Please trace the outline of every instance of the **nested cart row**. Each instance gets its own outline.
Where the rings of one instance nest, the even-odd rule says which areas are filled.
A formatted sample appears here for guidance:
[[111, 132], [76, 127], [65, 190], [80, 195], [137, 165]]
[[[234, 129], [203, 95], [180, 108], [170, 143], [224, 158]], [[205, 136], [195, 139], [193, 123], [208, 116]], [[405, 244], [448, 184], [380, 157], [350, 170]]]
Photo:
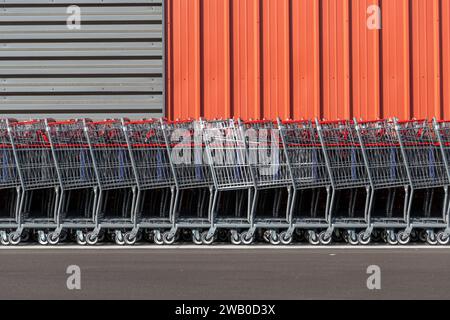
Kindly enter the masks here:
[[119, 244], [133, 244], [143, 238], [159, 244], [171, 244], [179, 239], [192, 241], [197, 244], [212, 244], [216, 239], [237, 244], [250, 244], [257, 240], [278, 244], [289, 244], [295, 239], [304, 239], [315, 245], [343, 241], [354, 245], [382, 241], [392, 244], [406, 244], [413, 240], [425, 241], [431, 244], [448, 244], [450, 240], [450, 209], [448, 191], [450, 183], [450, 122], [420, 120], [332, 121], [206, 120], [167, 121], [158, 119], [132, 121], [127, 119], [96, 121], [86, 119], [59, 121], [49, 119], [26, 121], [2, 119], [0, 123], [0, 240], [2, 244], [17, 244], [33, 235], [40, 244], [55, 244], [69, 238], [81, 245], [93, 245], [107, 237]]

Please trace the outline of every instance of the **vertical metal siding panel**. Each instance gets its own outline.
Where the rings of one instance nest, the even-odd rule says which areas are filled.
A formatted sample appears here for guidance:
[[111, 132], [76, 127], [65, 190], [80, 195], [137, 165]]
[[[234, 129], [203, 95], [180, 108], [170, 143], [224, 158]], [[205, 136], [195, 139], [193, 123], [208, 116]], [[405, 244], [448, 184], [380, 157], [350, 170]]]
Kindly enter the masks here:
[[442, 1], [441, 12], [441, 20], [442, 42], [441, 46], [442, 68], [442, 72], [441, 76], [442, 80], [442, 99], [443, 113], [441, 117], [446, 119], [450, 119], [450, 1], [446, 0]]
[[233, 19], [232, 24], [232, 71], [233, 83], [232, 96], [233, 116], [240, 117], [247, 119], [253, 118], [257, 119], [262, 117], [261, 108], [260, 89], [260, 0], [232, 0], [232, 15]]
[[263, 60], [263, 116], [266, 118], [274, 118], [278, 116], [285, 118], [290, 117], [290, 17], [290, 9], [289, 0], [263, 0], [263, 6], [262, 10], [263, 14], [263, 50], [262, 54]]
[[383, 24], [382, 31], [382, 60], [383, 66], [382, 70], [383, 74], [383, 117], [397, 117], [401, 119], [406, 119], [410, 118], [410, 46], [409, 35], [409, 0], [389, 0], [382, 2]]
[[412, 78], [413, 116], [418, 118], [437, 117], [441, 117], [440, 90], [440, 54], [439, 56], [440, 37], [438, 21], [439, 13], [439, 0], [433, 0], [423, 1], [421, 0], [412, 0], [412, 57], [413, 67]]
[[201, 86], [200, 55], [200, 0], [172, 0], [172, 45], [171, 47], [173, 59], [172, 59], [173, 107], [174, 112], [173, 117], [178, 118], [199, 117], [201, 112], [200, 99]]
[[352, 108], [354, 117], [365, 119], [376, 119], [380, 117], [380, 82], [379, 63], [380, 59], [379, 46], [379, 30], [370, 30], [367, 26], [367, 18], [368, 20], [367, 9], [372, 5], [379, 5], [379, 0], [358, 0], [351, 2], [352, 16], [351, 30], [352, 44], [352, 100], [353, 104]]
[[297, 119], [308, 119], [316, 117], [321, 117], [320, 84], [320, 28], [319, 23], [320, 19], [319, 0], [292, 0], [292, 33], [291, 37], [292, 45], [292, 94], [293, 117]]
[[322, 4], [323, 14], [322, 12], [323, 52], [323, 109], [323, 116], [328, 119], [342, 119], [351, 117], [350, 102], [350, 64], [349, 35], [349, 0], [336, 1], [334, 0], [323, 0]]
[[230, 15], [230, 0], [208, 0], [202, 2], [203, 6], [203, 41], [203, 103], [204, 109], [203, 116], [210, 118], [221, 117], [227, 118], [231, 116], [230, 97], [230, 23], [229, 19]]

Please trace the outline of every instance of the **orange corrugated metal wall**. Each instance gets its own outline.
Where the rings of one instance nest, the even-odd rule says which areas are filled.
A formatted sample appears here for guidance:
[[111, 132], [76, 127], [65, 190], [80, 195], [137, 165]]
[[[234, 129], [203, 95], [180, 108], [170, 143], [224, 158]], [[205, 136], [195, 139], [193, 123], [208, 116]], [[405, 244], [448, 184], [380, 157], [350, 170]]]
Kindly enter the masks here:
[[[360, 118], [397, 117], [401, 119], [431, 117], [450, 118], [450, 0], [181, 0], [166, 0], [167, 74], [167, 115], [171, 118], [203, 117], [214, 118], [228, 117], [259, 118], [307, 118], [316, 117], [330, 119], [356, 117]], [[368, 9], [372, 4], [381, 7], [382, 29], [371, 30], [367, 27]]]

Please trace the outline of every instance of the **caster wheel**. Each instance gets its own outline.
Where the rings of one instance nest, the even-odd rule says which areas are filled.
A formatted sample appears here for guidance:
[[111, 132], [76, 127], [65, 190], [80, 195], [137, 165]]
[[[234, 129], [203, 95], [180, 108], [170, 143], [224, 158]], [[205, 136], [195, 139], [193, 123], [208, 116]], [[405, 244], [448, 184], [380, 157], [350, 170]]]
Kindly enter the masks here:
[[0, 236], [0, 243], [5, 246], [9, 245], [9, 241], [8, 237], [9, 238], [6, 233], [2, 233]]
[[228, 240], [228, 232], [225, 230], [219, 230], [218, 235], [218, 241], [221, 242], [227, 242]]
[[319, 240], [321, 245], [327, 245], [331, 244], [332, 240], [332, 236], [328, 236], [326, 231], [324, 231], [319, 234]]
[[164, 243], [162, 235], [159, 231], [158, 233], [157, 233], [153, 236], [153, 240], [156, 245], [163, 245]]
[[240, 237], [241, 239], [242, 244], [247, 245], [251, 245], [253, 242], [254, 241], [254, 237], [253, 236], [249, 236], [248, 232], [243, 232]]
[[213, 244], [215, 239], [214, 240], [214, 236], [208, 237], [209, 232], [207, 231], [206, 231], [202, 233], [201, 238], [203, 244], [206, 245], [211, 245]]
[[270, 243], [271, 236], [271, 232], [270, 230], [266, 230], [265, 232], [264, 230], [263, 236], [263, 240], [268, 243]]
[[203, 244], [202, 239], [202, 235], [198, 230], [194, 230], [193, 232], [192, 230], [192, 241], [194, 244], [199, 246]]
[[121, 231], [115, 231], [114, 236], [115, 243], [120, 246], [123, 246], [125, 244], [125, 240], [123, 235]]
[[413, 242], [417, 242], [419, 239], [419, 234], [416, 230], [412, 230], [410, 236], [410, 241]]
[[428, 235], [426, 231], [424, 230], [420, 232], [419, 235], [419, 240], [424, 243], [427, 242]]
[[49, 234], [48, 232], [47, 238], [48, 244], [53, 245], [57, 245], [59, 243], [60, 239], [59, 235], [58, 235], [54, 232], [50, 232]]
[[39, 231], [38, 234], [37, 239], [39, 244], [42, 245], [48, 245], [48, 240], [46, 235], [43, 231]]
[[290, 236], [288, 236], [286, 231], [285, 231], [280, 234], [280, 240], [283, 245], [290, 245], [292, 243], [293, 239], [292, 235]]
[[134, 236], [130, 233], [126, 233], [124, 239], [126, 244], [132, 246], [130, 245], [135, 245], [137, 241], [137, 235]]
[[94, 235], [92, 232], [88, 232], [86, 236], [86, 243], [91, 246], [93, 246], [97, 244], [99, 240], [99, 239], [98, 235]]
[[373, 232], [371, 236], [371, 241], [376, 243], [381, 242], [383, 241], [382, 232], [381, 232], [377, 230], [373, 231]]
[[450, 236], [444, 232], [442, 231], [438, 233], [437, 236], [438, 243], [441, 245], [448, 245], [450, 242]]
[[21, 235], [16, 233], [17, 232], [13, 232], [8, 235], [9, 244], [12, 245], [18, 245], [21, 241]]
[[30, 232], [28, 230], [24, 230], [21, 235], [21, 242], [28, 242], [30, 239]]
[[387, 243], [393, 246], [398, 245], [398, 241], [397, 236], [393, 231], [392, 233], [388, 233], [386, 239]]
[[398, 243], [401, 245], [405, 245], [409, 244], [411, 240], [410, 236], [405, 234], [405, 232], [401, 231], [403, 232], [399, 232], [397, 236]]
[[242, 243], [241, 239], [241, 235], [239, 233], [235, 232], [234, 231], [231, 235], [231, 243], [234, 245], [240, 245]]
[[359, 245], [359, 241], [358, 236], [355, 232], [351, 232], [348, 236], [348, 243], [353, 246]]
[[372, 240], [371, 236], [367, 237], [366, 236], [365, 231], [363, 231], [358, 234], [358, 241], [360, 245], [366, 245], [370, 244], [371, 240]]
[[431, 234], [428, 234], [426, 241], [429, 245], [437, 245], [438, 241], [437, 235], [433, 232], [429, 233]]
[[320, 239], [317, 233], [316, 233], [312, 231], [309, 232], [307, 237], [310, 244], [316, 246], [320, 244]]
[[170, 232], [165, 232], [163, 235], [163, 243], [166, 245], [170, 245], [174, 244], [176, 240], [176, 236], [174, 235]]
[[83, 246], [87, 244], [86, 237], [84, 233], [80, 231], [78, 232], [77, 233], [76, 240], [78, 245]]
[[269, 240], [270, 244], [275, 245], [279, 245], [281, 243], [280, 236], [276, 231], [272, 231]]

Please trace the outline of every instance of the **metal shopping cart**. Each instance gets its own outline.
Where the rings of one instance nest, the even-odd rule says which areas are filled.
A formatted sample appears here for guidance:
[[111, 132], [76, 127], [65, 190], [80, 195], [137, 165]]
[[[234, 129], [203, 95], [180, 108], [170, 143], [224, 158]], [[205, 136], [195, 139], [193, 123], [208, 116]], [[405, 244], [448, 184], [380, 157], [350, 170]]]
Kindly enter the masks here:
[[98, 239], [98, 231], [87, 232], [86, 230], [96, 228], [96, 211], [99, 185], [91, 154], [87, 137], [85, 130], [85, 122], [81, 119], [76, 120], [58, 121], [47, 120], [47, 127], [48, 137], [52, 148], [55, 164], [57, 176], [61, 189], [60, 200], [57, 207], [57, 213], [59, 225], [56, 231], [49, 235], [48, 240], [50, 244], [56, 244], [60, 239], [60, 237], [65, 238], [67, 230], [74, 230], [77, 243], [80, 245], [88, 244], [93, 245], [97, 243]]
[[9, 119], [0, 119], [0, 164], [1, 162], [0, 173], [0, 240], [1, 244], [6, 245], [12, 244], [15, 245], [21, 241], [21, 235], [16, 232], [20, 225], [18, 211], [18, 201], [21, 195], [21, 185], [13, 148], [8, 127]]
[[20, 195], [18, 211], [19, 219], [19, 228], [15, 235], [16, 239], [21, 235], [23, 229], [32, 229], [36, 231], [38, 243], [45, 245], [54, 239], [52, 230], [57, 229], [59, 225], [57, 210], [60, 198], [60, 185], [54, 160], [50, 141], [46, 129], [46, 120], [33, 120], [29, 121], [9, 121], [10, 135], [22, 188], [22, 192]]
[[[356, 130], [355, 125], [352, 121], [345, 120], [339, 121], [324, 121], [320, 122], [316, 119], [320, 140], [325, 153], [325, 158], [331, 181], [332, 188], [332, 192], [329, 209], [328, 216], [332, 228], [336, 230], [336, 234], [353, 245], [359, 244], [358, 231], [362, 230], [366, 234], [370, 234], [371, 228], [368, 222], [368, 208], [370, 200], [370, 182], [368, 172], [364, 160], [362, 150]], [[343, 234], [340, 230], [344, 230]]]
[[280, 136], [279, 124], [277, 121], [261, 120], [254, 121], [241, 121], [240, 124], [247, 141], [250, 168], [255, 181], [254, 204], [251, 208], [251, 217], [255, 228], [264, 232], [264, 239], [272, 244], [276, 245], [281, 243], [288, 244], [292, 242], [292, 238], [287, 231], [291, 226], [289, 218], [289, 210], [291, 201], [292, 189], [292, 178], [290, 168], [287, 162], [283, 141]]
[[284, 144], [287, 163], [290, 169], [292, 177], [293, 192], [289, 215], [289, 220], [293, 224], [287, 232], [280, 240], [292, 238], [294, 231], [302, 238], [305, 236], [312, 245], [316, 245], [321, 244], [326, 245], [331, 242], [333, 230], [330, 226], [330, 222], [327, 215], [329, 208], [331, 197], [331, 182], [317, 128], [316, 123], [308, 120], [297, 121], [289, 120], [284, 121], [278, 120], [282, 139]]
[[403, 229], [407, 228], [407, 207], [410, 189], [410, 182], [402, 152], [398, 135], [393, 121], [389, 120], [361, 121], [359, 122], [355, 119], [356, 128], [362, 148], [365, 163], [368, 171], [371, 189], [368, 218], [369, 222], [372, 227], [368, 232], [363, 232], [359, 234], [359, 240], [361, 244], [368, 244], [373, 236], [374, 241], [384, 240], [393, 245], [408, 239], [403, 237], [398, 237], [394, 230]]
[[127, 142], [123, 126], [122, 120], [115, 119], [96, 122], [88, 120], [85, 121], [85, 129], [87, 133], [87, 139], [90, 149], [95, 171], [99, 182], [99, 192], [97, 205], [95, 213], [96, 221], [96, 228], [89, 236], [94, 238], [98, 236], [101, 229], [107, 229], [109, 237], [119, 245], [134, 243], [137, 230], [134, 214], [135, 211], [133, 207], [136, 202], [136, 178], [134, 173]]
[[178, 230], [182, 230], [183, 235], [186, 239], [192, 232], [192, 239], [195, 244], [211, 244], [214, 240], [214, 236], [209, 234], [206, 229], [211, 230], [211, 211], [213, 182], [210, 169], [206, 161], [205, 148], [202, 137], [201, 122], [192, 120], [185, 120], [181, 121], [168, 121], [164, 123], [163, 130], [172, 170], [175, 182], [175, 192], [173, 209], [171, 215], [173, 222], [173, 226], [171, 230], [163, 234], [162, 241], [166, 244], [172, 244], [177, 238]]
[[399, 242], [404, 243], [408, 243], [410, 238], [411, 232], [416, 229], [421, 229], [421, 239], [426, 241], [433, 246], [439, 242], [435, 230], [447, 229], [448, 214], [447, 214], [449, 178], [447, 174], [446, 168], [439, 142], [439, 139], [435, 132], [431, 123], [426, 120], [399, 121], [395, 119], [395, 127], [399, 135], [401, 148], [405, 162], [408, 175], [411, 187], [410, 196], [407, 208], [407, 228], [399, 234]]
[[147, 231], [145, 234], [149, 240], [153, 240], [158, 244], [162, 244], [168, 239], [173, 240], [165, 231], [173, 229], [173, 220], [171, 214], [173, 210], [175, 196], [175, 183], [163, 129], [164, 125], [164, 120], [149, 119], [138, 121], [124, 121], [124, 128], [130, 153], [131, 161], [136, 179], [137, 187], [136, 203], [133, 205], [136, 226]]
[[247, 142], [239, 120], [228, 119], [230, 120], [220, 120], [206, 121], [202, 122], [204, 138], [206, 149], [214, 183], [213, 198], [211, 207], [212, 229], [205, 236], [206, 239], [212, 237], [217, 230], [226, 236], [230, 235], [232, 244], [250, 244], [254, 241], [256, 229], [252, 220], [252, 207], [255, 207], [255, 180], [252, 175], [252, 171], [250, 167]]
[[[437, 138], [439, 142], [440, 148], [444, 162], [447, 176], [450, 182], [450, 121], [438, 121], [435, 119], [433, 120], [434, 130]], [[437, 233], [437, 239], [440, 245], [448, 245], [450, 242], [450, 201], [447, 204], [446, 214], [447, 224], [446, 229]]]

